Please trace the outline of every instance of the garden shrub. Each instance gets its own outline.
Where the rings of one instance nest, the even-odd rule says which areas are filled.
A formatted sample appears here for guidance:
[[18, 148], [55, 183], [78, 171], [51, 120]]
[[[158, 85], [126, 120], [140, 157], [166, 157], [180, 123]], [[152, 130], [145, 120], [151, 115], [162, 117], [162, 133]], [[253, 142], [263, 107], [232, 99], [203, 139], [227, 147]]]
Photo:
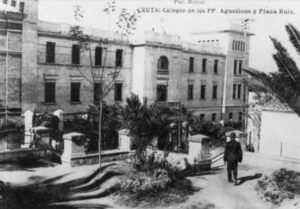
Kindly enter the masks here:
[[277, 185], [279, 188], [289, 192], [296, 193], [294, 194], [300, 195], [300, 173], [292, 170], [288, 170], [284, 168], [274, 172], [272, 176], [272, 177], [277, 184]]
[[300, 195], [300, 173], [295, 171], [284, 169], [286, 168], [282, 168], [279, 170], [274, 171], [272, 175], [270, 177], [266, 176], [262, 179], [257, 182], [256, 189], [264, 196], [262, 196], [266, 201], [271, 202], [274, 204], [279, 204], [285, 200], [286, 199], [294, 199], [296, 195]]
[[135, 155], [131, 156], [130, 162], [133, 166], [139, 173], [139, 175], [129, 178], [125, 179], [121, 184], [121, 196], [124, 200], [127, 205], [134, 206], [132, 205], [138, 206], [141, 201], [148, 203], [152, 206], [155, 205], [167, 205], [171, 203], [177, 202], [181, 202], [185, 201], [188, 195], [192, 194], [195, 190], [190, 180], [186, 179], [185, 175], [185, 171], [173, 165], [166, 160], [168, 153], [165, 153], [162, 158], [158, 157], [155, 152], [151, 153], [151, 154], [144, 156], [142, 164], [140, 158]]

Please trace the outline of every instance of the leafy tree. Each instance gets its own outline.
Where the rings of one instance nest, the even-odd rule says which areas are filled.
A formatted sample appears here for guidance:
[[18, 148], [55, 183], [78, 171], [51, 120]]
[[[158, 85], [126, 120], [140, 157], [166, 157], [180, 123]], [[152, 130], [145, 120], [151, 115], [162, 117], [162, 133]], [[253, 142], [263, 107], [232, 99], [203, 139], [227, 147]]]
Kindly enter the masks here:
[[191, 128], [191, 134], [193, 135], [200, 134], [208, 136], [211, 138], [213, 144], [216, 145], [222, 143], [222, 140], [225, 140], [225, 133], [234, 129], [233, 124], [227, 125], [225, 124], [224, 128], [221, 124], [215, 124], [214, 122], [210, 121], [204, 121], [202, 118], [194, 116], [190, 122], [189, 123], [189, 124]]
[[18, 135], [22, 134], [22, 129], [24, 128], [21, 123], [17, 122], [18, 121], [8, 120], [2, 120], [4, 121], [0, 121], [0, 138], [7, 136], [9, 134], [14, 134]]
[[[278, 67], [278, 71], [273, 73], [268, 74], [254, 69], [243, 69], [252, 77], [247, 79], [248, 85], [253, 89], [273, 95], [277, 98], [282, 102], [286, 103], [290, 108], [294, 110], [297, 115], [300, 116], [300, 72], [298, 67], [296, 63], [287, 50], [279, 41], [272, 37], [270, 37], [274, 45], [276, 52], [273, 57]], [[300, 53], [300, 32], [291, 24], [287, 24], [285, 28], [289, 36], [290, 41], [296, 50], [299, 55]]]
[[[0, 142], [3, 141], [9, 141], [9, 144], [19, 144], [23, 136], [23, 132], [24, 126], [19, 122], [9, 119], [1, 121], [0, 122]], [[15, 147], [14, 145], [11, 147]]]
[[[118, 139], [118, 131], [120, 128], [120, 126], [117, 119], [117, 106], [115, 105], [109, 105], [105, 103], [103, 104], [102, 119], [102, 132], [101, 130], [102, 136], [102, 145], [106, 147], [110, 145], [109, 144], [116, 147]], [[88, 111], [88, 120], [91, 124], [93, 128], [92, 132], [94, 136], [98, 136], [98, 131], [97, 127], [99, 127], [99, 120], [100, 110], [99, 106], [94, 105], [90, 105]]]
[[[108, 3], [108, 5], [103, 11], [109, 16], [108, 27], [108, 37], [104, 38], [95, 38], [94, 36], [85, 34], [80, 26], [75, 26], [71, 28], [70, 33], [73, 38], [78, 41], [81, 51], [87, 51], [89, 55], [90, 65], [90, 77], [84, 72], [82, 72], [78, 69], [81, 75], [92, 85], [99, 84], [98, 89], [94, 93], [99, 102], [99, 124], [98, 128], [99, 136], [98, 146], [99, 156], [99, 165], [101, 168], [101, 143], [102, 139], [103, 113], [103, 105], [106, 97], [111, 91], [114, 87], [115, 82], [121, 71], [124, 62], [124, 58], [121, 65], [116, 65], [114, 69], [107, 69], [106, 63], [109, 44], [110, 28], [110, 18], [113, 12], [115, 12], [116, 8], [115, 2], [111, 2], [113, 3]], [[133, 32], [135, 28], [136, 21], [138, 20], [138, 16], [136, 12], [130, 13], [126, 9], [122, 9], [118, 17], [117, 25], [120, 29], [119, 33], [121, 34], [121, 46]], [[103, 49], [104, 53], [104, 60], [101, 68], [96, 68], [93, 64], [91, 45], [95, 43]], [[80, 6], [76, 6], [74, 16], [76, 20], [80, 20], [83, 16], [83, 12]], [[126, 55], [126, 47], [124, 51]]]
[[[36, 111], [36, 109], [34, 109], [34, 111], [32, 119], [32, 123], [33, 127], [43, 126], [49, 128], [50, 130], [51, 138], [56, 139], [54, 140], [60, 141], [61, 139], [61, 137], [59, 133], [59, 124], [60, 120], [59, 117], [51, 113], [46, 112], [42, 114], [38, 114]], [[30, 145], [33, 146], [33, 145], [34, 144]]]

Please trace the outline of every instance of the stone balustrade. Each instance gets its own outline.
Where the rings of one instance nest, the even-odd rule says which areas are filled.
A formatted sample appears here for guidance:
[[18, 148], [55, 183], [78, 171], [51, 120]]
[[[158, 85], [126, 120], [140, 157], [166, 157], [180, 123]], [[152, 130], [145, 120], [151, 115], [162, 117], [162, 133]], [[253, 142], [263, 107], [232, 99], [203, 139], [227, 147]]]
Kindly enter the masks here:
[[[87, 26], [88, 27], [82, 27], [83, 32], [88, 35], [92, 35], [97, 38], [107, 39], [113, 41], [121, 41], [121, 40], [126, 42], [131, 40], [131, 37], [122, 36], [122, 34], [117, 32], [110, 32], [108, 35], [108, 31], [104, 30], [102, 30]], [[44, 31], [53, 32], [67, 35], [69, 33], [72, 26], [72, 25], [63, 22], [59, 23], [56, 23], [44, 21], [39, 21], [38, 25], [39, 29], [39, 30]]]

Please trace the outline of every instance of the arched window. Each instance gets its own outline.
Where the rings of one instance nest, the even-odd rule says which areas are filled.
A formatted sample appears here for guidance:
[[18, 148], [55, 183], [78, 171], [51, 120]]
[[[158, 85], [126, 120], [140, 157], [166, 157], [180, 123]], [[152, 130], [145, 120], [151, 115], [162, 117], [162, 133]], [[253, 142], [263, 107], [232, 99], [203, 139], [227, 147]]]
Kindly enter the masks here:
[[161, 56], [158, 61], [158, 69], [167, 70], [168, 70], [168, 60], [166, 56]]
[[238, 41], [238, 45], [237, 50], [240, 51], [240, 41]]
[[232, 50], [236, 49], [235, 48], [235, 40], [233, 40], [232, 46]]

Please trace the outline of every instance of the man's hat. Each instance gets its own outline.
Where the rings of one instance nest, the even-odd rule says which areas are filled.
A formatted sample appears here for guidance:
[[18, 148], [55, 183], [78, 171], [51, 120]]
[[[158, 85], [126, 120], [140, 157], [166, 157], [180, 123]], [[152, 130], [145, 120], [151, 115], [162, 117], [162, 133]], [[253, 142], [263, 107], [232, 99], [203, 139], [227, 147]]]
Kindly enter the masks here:
[[236, 134], [235, 133], [231, 133], [230, 136], [230, 138], [235, 138], [236, 136]]

